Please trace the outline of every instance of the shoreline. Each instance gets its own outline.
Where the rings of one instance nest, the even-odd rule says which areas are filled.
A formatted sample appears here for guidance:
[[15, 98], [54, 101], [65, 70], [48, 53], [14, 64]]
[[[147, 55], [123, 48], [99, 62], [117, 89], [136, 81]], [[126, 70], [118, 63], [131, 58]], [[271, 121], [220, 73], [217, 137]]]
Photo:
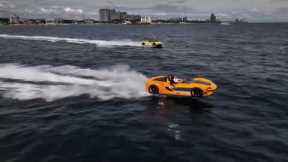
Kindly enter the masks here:
[[[65, 26], [82, 25], [88, 26], [99, 25], [111, 25], [135, 26], [147, 26], [164, 25], [220, 25], [227, 26], [227, 24], [215, 23], [161, 23], [143, 24], [125, 24], [107, 23], [95, 23], [91, 24], [0, 24], [0, 26], [36, 26]], [[288, 24], [288, 22], [257, 22], [239, 23], [227, 22], [229, 27], [229, 25], [235, 25], [252, 24]]]

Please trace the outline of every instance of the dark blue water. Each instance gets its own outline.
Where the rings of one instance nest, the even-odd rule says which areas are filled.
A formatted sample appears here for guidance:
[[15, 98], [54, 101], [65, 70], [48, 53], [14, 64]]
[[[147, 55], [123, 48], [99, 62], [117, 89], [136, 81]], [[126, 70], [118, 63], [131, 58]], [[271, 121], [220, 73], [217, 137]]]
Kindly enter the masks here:
[[[149, 161], [233, 162], [257, 162], [282, 162], [288, 161], [288, 86], [288, 24], [243, 24], [226, 26], [206, 24], [202, 25], [164, 25], [142, 26], [108, 25], [82, 26], [28, 26], [0, 27], [0, 34], [34, 36], [50, 36], [90, 40], [140, 41], [146, 37], [158, 38], [164, 43], [165, 49], [153, 49], [134, 46], [100, 46], [96, 44], [83, 43], [55, 42], [50, 41], [0, 38], [0, 74], [1, 78], [0, 117], [0, 161], [18, 162], [47, 161], [75, 162]], [[182, 77], [205, 76], [218, 84], [219, 90], [215, 96], [198, 99], [186, 99], [154, 98], [143, 95], [134, 96], [143, 87], [133, 87], [130, 95], [124, 94], [126, 85], [120, 85], [123, 89], [95, 89], [90, 84], [85, 88], [78, 84], [91, 79], [92, 75], [100, 69], [112, 69], [117, 71], [110, 76], [115, 77], [122, 74], [129, 78], [134, 73], [148, 77], [173, 73]], [[60, 79], [66, 76], [83, 79], [74, 84], [72, 79], [64, 80], [65, 84], [43, 79], [42, 74], [48, 71], [59, 77], [61, 68], [65, 70], [61, 74]], [[83, 69], [89, 69], [89, 76], [80, 76]], [[125, 66], [124, 70], [118, 72], [116, 68]], [[98, 80], [102, 80], [101, 75], [97, 73]], [[109, 95], [113, 97], [106, 99], [101, 98]], [[65, 87], [68, 80], [70, 88]], [[72, 74], [78, 72], [77, 77]], [[137, 80], [132, 83], [138, 85]], [[104, 79], [103, 84], [109, 81]]]

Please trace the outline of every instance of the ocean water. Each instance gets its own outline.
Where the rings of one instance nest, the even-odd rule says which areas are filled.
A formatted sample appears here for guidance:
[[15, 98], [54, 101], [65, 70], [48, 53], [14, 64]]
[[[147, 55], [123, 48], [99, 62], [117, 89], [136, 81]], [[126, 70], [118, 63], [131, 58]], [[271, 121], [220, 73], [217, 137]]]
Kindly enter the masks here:
[[[96, 162], [133, 161], [144, 162], [148, 161], [195, 162], [203, 161], [208, 162], [284, 162], [288, 161], [288, 85], [288, 24], [243, 24], [225, 25], [195, 24], [193, 25], [153, 25], [149, 26], [111, 25], [34, 26], [0, 26], [0, 161], [7, 162], [55, 161], [68, 162]], [[154, 98], [145, 93], [143, 87], [146, 79], [152, 76], [172, 74], [185, 78], [204, 76], [214, 81], [219, 87], [218, 93], [211, 97], [195, 99]], [[158, 38], [164, 43], [164, 49], [141, 48], [141, 41], [146, 38]]]

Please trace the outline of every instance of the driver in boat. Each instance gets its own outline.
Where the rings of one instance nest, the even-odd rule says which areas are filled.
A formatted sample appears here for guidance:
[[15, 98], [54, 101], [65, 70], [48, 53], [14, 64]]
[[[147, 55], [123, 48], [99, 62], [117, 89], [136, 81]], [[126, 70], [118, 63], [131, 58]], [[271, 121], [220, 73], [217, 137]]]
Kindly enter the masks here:
[[171, 86], [174, 87], [174, 84], [181, 83], [183, 82], [183, 80], [175, 77], [174, 75], [168, 75], [168, 81]]
[[177, 85], [177, 83], [182, 83], [184, 81], [182, 79], [174, 77], [174, 81]]

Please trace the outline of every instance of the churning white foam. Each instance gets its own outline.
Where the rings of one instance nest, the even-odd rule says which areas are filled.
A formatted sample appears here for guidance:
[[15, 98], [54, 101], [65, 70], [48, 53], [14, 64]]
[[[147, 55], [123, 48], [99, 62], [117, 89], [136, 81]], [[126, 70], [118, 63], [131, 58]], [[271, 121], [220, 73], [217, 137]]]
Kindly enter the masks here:
[[26, 66], [15, 64], [0, 64], [0, 92], [3, 97], [24, 100], [40, 98], [50, 101], [73, 96], [77, 96], [85, 94], [102, 100], [107, 100], [115, 98], [139, 98], [147, 95], [144, 90], [144, 86], [146, 78], [144, 75], [133, 70], [129, 66], [121, 65], [113, 66], [109, 68], [96, 70], [94, 69], [86, 69], [73, 66], [48, 66], [50, 65], [42, 66]]
[[141, 46], [141, 42], [134, 41], [130, 40], [113, 40], [109, 41], [105, 40], [96, 40], [76, 38], [69, 38], [59, 37], [41, 36], [30, 36], [18, 35], [0, 34], [0, 38], [9, 39], [31, 40], [40, 41], [59, 42], [63, 42], [79, 44], [92, 44], [96, 45], [100, 47], [104, 47], [123, 46], [136, 46], [140, 47]]

